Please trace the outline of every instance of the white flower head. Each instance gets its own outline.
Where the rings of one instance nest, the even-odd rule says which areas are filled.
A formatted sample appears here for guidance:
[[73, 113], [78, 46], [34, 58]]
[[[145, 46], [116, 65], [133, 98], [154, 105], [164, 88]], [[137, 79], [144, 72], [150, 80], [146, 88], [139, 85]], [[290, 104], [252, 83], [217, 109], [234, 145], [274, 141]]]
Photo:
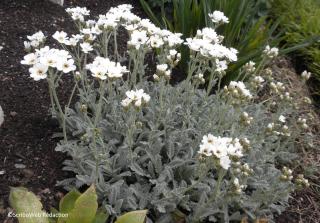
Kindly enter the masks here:
[[227, 170], [230, 167], [231, 163], [231, 158], [233, 157], [237, 157], [239, 158], [243, 156], [242, 152], [243, 148], [238, 139], [234, 139], [226, 137], [218, 137], [211, 135], [213, 134], [209, 134], [204, 136], [203, 136], [198, 153], [205, 156], [213, 156], [217, 159], [219, 160], [219, 165], [223, 168]]
[[213, 23], [220, 24], [229, 23], [229, 19], [225, 16], [223, 12], [219, 11], [214, 11], [213, 13], [209, 14], [209, 16]]
[[139, 49], [147, 43], [149, 39], [147, 35], [147, 32], [143, 30], [144, 31], [140, 31], [136, 30], [132, 32], [130, 41], [128, 41], [128, 45], [133, 47], [137, 50]]
[[268, 44], [263, 52], [267, 57], [271, 59], [277, 57], [279, 53], [279, 49], [275, 47], [271, 48]]
[[25, 55], [23, 61], [22, 59], [21, 64], [28, 65], [33, 65], [37, 63], [38, 57], [37, 58], [36, 54], [32, 53]]
[[46, 79], [47, 75], [48, 66], [45, 65], [40, 63], [35, 64], [33, 67], [32, 66], [29, 70], [30, 74], [30, 78], [31, 77], [36, 81], [38, 81], [42, 79]]
[[146, 104], [150, 101], [150, 97], [149, 95], [145, 93], [143, 89], [138, 89], [140, 90], [134, 90], [128, 91], [127, 90], [126, 95], [128, 97], [121, 101], [122, 106], [126, 107], [126, 108], [132, 105], [136, 108], [140, 108], [141, 106]]
[[67, 33], [66, 33], [62, 31], [61, 32], [57, 31], [56, 31], [52, 37], [58, 41], [59, 43], [64, 44], [67, 42], [68, 38]]
[[76, 66], [74, 64], [74, 60], [72, 59], [68, 59], [70, 60], [59, 60], [57, 63], [57, 70], [62, 71], [64, 73], [68, 73], [72, 71], [75, 71], [76, 70]]
[[89, 43], [85, 42], [83, 43], [81, 43], [80, 46], [82, 50], [82, 52], [84, 52], [86, 54], [90, 52], [91, 51], [93, 51], [93, 48]]
[[280, 115], [278, 120], [283, 123], [287, 122], [286, 121], [286, 117], [282, 115]]
[[304, 78], [302, 79], [306, 81], [311, 77], [311, 73], [307, 71], [303, 71], [301, 75], [301, 77]]

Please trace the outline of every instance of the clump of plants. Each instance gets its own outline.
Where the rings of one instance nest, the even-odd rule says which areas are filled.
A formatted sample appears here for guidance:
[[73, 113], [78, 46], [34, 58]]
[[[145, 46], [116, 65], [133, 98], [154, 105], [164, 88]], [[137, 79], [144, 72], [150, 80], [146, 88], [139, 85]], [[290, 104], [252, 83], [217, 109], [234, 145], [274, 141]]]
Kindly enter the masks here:
[[[229, 64], [238, 60], [237, 50], [222, 45], [223, 37], [213, 28], [198, 30], [195, 36], [184, 41], [180, 34], [161, 29], [146, 19], [142, 19], [132, 13], [130, 5], [120, 5], [95, 20], [85, 20], [90, 11], [84, 8], [67, 9], [79, 28], [80, 34], [70, 36], [61, 30], [52, 35], [61, 45], [61, 49], [53, 49], [44, 45], [44, 38], [39, 39], [38, 47], [28, 48], [35, 51], [26, 55], [22, 63], [30, 66], [30, 76], [35, 80], [44, 79], [48, 82], [53, 114], [60, 121], [64, 138], [55, 150], [69, 154], [71, 159], [65, 161], [65, 170], [74, 172], [76, 177], [59, 182], [67, 188], [95, 184], [102, 207], [112, 216], [117, 216], [124, 212], [148, 208], [148, 218], [150, 222], [222, 222], [238, 221], [245, 217], [252, 219], [266, 218], [272, 221], [274, 213], [280, 213], [286, 207], [290, 192], [299, 187], [308, 186], [308, 181], [302, 176], [295, 177], [288, 166], [295, 155], [295, 140], [308, 130], [308, 121], [297, 112], [291, 96], [284, 85], [272, 79], [272, 72], [267, 66], [278, 54], [278, 48], [265, 47], [260, 64], [249, 62], [241, 69], [241, 78], [223, 87], [222, 82]], [[173, 69], [182, 58], [177, 49], [183, 44], [191, 51], [186, 80], [174, 86], [169, 84]], [[74, 87], [68, 105], [62, 106], [56, 93], [63, 75], [73, 75]], [[145, 73], [145, 57], [149, 52], [154, 52], [157, 62], [156, 71], [151, 79]], [[125, 30], [129, 35], [127, 51], [123, 58], [117, 47], [117, 33]], [[213, 12], [211, 23], [218, 25], [229, 20], [220, 12]], [[78, 101], [72, 109], [70, 101], [76, 94]], [[209, 84], [203, 86], [206, 78]]]

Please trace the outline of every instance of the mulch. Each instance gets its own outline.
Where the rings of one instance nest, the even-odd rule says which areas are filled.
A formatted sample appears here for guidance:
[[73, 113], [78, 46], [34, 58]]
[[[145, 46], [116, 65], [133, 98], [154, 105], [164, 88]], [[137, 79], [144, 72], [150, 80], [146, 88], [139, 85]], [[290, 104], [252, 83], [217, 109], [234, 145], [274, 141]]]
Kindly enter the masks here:
[[[62, 171], [62, 165], [65, 155], [54, 151], [56, 145], [59, 139], [52, 137], [54, 133], [60, 132], [58, 123], [52, 119], [49, 110], [50, 102], [47, 89], [47, 85], [45, 81], [36, 82], [29, 78], [28, 68], [19, 63], [25, 54], [23, 43], [27, 36], [41, 30], [49, 37], [57, 30], [64, 30], [70, 33], [77, 31], [63, 8], [72, 6], [86, 6], [91, 10], [93, 15], [105, 13], [110, 7], [126, 3], [130, 3], [135, 7], [134, 12], [140, 16], [144, 16], [137, 0], [82, 0], [66, 1], [65, 7], [58, 6], [46, 0], [0, 0], [0, 44], [3, 48], [0, 52], [0, 102], [5, 114], [5, 121], [0, 130], [0, 222], [4, 222], [9, 209], [8, 198], [10, 186], [24, 186], [39, 195], [47, 211], [52, 206], [56, 207], [58, 202], [65, 192], [62, 188], [55, 186], [56, 182], [67, 177], [69, 173]], [[71, 86], [71, 77], [65, 77], [59, 95], [62, 101], [67, 101]], [[299, 221], [298, 215], [289, 212], [279, 219], [278, 223], [287, 222], [294, 223]], [[52, 39], [48, 38], [49, 45], [54, 46]]]

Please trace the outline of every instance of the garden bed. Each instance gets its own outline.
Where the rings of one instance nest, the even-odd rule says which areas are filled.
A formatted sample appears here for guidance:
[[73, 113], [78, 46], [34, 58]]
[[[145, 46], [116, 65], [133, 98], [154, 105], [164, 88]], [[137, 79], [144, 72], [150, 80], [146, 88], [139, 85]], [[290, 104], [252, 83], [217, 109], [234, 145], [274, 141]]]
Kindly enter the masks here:
[[[0, 171], [4, 171], [0, 176], [0, 221], [4, 221], [8, 209], [8, 202], [9, 186], [18, 186], [23, 185], [41, 196], [46, 209], [52, 206], [56, 206], [57, 202], [65, 191], [61, 188], [55, 186], [56, 182], [65, 178], [67, 173], [62, 170], [62, 163], [66, 156], [53, 150], [60, 139], [53, 138], [53, 134], [60, 131], [58, 123], [51, 119], [49, 112], [50, 99], [48, 95], [46, 82], [37, 82], [31, 81], [26, 67], [22, 66], [20, 62], [24, 55], [24, 49], [23, 42], [26, 36], [41, 30], [47, 35], [51, 35], [57, 30], [76, 31], [73, 23], [69, 18], [62, 7], [43, 0], [26, 0], [22, 1], [2, 0], [0, 4], [0, 24], [2, 28], [0, 38], [3, 48], [0, 52], [1, 63], [0, 68], [0, 103], [5, 113], [5, 121], [0, 130], [0, 146], [1, 150]], [[112, 6], [116, 6], [123, 3], [129, 3], [135, 6], [134, 13], [141, 16], [143, 14], [136, 1], [132, 0], [84, 1], [67, 2], [67, 6], [73, 5], [86, 6], [92, 11], [93, 15], [106, 12]], [[302, 204], [308, 207], [317, 200], [312, 199], [312, 191], [307, 190], [297, 194], [298, 198], [292, 202], [293, 207], [288, 210], [293, 210]], [[311, 217], [297, 212], [294, 214], [290, 211], [278, 219], [278, 222], [299, 222], [300, 216]], [[62, 87], [63, 91], [59, 92], [62, 99], [66, 101], [71, 90], [70, 80], [65, 78]], [[312, 222], [310, 218], [306, 218], [305, 222]], [[49, 38], [49, 43], [54, 45], [53, 41]], [[311, 218], [316, 219], [317, 215]]]

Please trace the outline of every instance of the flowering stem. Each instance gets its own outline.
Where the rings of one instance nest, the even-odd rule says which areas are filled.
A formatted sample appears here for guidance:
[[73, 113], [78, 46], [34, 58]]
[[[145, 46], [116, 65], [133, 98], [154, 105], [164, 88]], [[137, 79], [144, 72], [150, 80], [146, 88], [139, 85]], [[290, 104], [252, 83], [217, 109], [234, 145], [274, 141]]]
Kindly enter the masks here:
[[52, 91], [52, 95], [54, 100], [54, 102], [58, 108], [59, 114], [58, 120], [61, 122], [62, 122], [62, 127], [63, 131], [64, 141], [67, 142], [66, 126], [65, 123], [65, 115], [61, 107], [57, 94], [55, 89], [55, 85], [54, 80], [50, 72], [49, 75], [48, 81], [49, 87]]
[[99, 99], [96, 111], [93, 127], [93, 139], [94, 149], [96, 164], [96, 176], [95, 174], [96, 181], [98, 181], [98, 177], [99, 165], [100, 161], [98, 157], [98, 152], [96, 140], [96, 136], [100, 133], [97, 131], [98, 120], [99, 121], [101, 113], [102, 108], [102, 104], [104, 95], [105, 87], [105, 79], [104, 81], [100, 81], [99, 98]]

